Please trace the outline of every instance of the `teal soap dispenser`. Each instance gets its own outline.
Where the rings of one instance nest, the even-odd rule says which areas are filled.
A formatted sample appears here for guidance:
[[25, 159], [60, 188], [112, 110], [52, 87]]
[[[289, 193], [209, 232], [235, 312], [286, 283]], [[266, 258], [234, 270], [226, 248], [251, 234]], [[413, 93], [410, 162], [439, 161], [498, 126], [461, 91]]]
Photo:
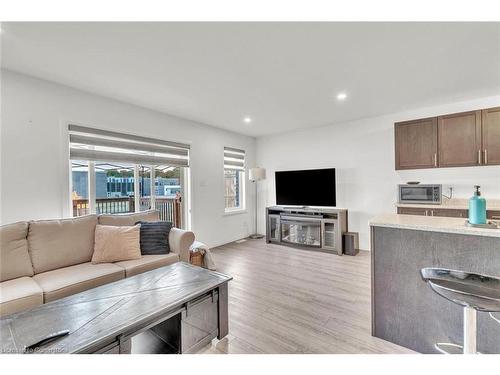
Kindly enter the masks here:
[[481, 196], [480, 187], [476, 185], [475, 188], [474, 196], [470, 198], [469, 203], [469, 224], [486, 224], [487, 220], [486, 219], [486, 200]]

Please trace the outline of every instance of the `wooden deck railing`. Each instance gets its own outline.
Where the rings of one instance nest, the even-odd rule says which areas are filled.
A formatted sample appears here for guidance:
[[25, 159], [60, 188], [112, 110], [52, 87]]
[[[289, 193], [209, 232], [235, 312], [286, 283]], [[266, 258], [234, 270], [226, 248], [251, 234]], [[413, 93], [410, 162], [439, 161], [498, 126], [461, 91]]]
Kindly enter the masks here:
[[[182, 224], [181, 199], [177, 198], [155, 197], [155, 207], [159, 212], [160, 220], [172, 222], [174, 227], [181, 228]], [[117, 198], [100, 198], [96, 199], [96, 214], [118, 214], [122, 213], [135, 212], [135, 202], [134, 197], [121, 197]], [[90, 211], [88, 199], [77, 199], [73, 201], [73, 217], [91, 214]], [[151, 201], [149, 197], [140, 197], [140, 211], [144, 211], [151, 208]]]
[[160, 219], [164, 221], [168, 221], [172, 222], [174, 227], [182, 228], [182, 212], [181, 210], [182, 206], [181, 202], [181, 198], [164, 198], [156, 197], [155, 204], [155, 208], [159, 211]]

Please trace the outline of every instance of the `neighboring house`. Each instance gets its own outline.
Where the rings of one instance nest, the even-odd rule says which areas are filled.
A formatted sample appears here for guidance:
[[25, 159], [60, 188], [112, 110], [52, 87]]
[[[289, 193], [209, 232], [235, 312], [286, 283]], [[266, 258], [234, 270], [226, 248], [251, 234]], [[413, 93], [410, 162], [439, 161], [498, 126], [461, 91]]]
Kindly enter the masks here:
[[[107, 177], [105, 172], [96, 172], [96, 198], [112, 198], [125, 197], [134, 195], [134, 177]], [[175, 197], [177, 192], [181, 192], [180, 180], [177, 178], [171, 178], [157, 177], [155, 180], [155, 190], [157, 196]], [[88, 199], [88, 173], [85, 171], [72, 171], [72, 180], [73, 192], [82, 199]], [[143, 196], [149, 196], [151, 183], [149, 178], [141, 178], [139, 182], [140, 188]]]

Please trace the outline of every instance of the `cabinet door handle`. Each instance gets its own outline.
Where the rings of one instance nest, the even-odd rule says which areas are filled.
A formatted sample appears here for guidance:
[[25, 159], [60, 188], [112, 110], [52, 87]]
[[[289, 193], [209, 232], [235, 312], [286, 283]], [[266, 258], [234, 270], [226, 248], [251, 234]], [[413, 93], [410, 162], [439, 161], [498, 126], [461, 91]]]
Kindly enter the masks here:
[[482, 164], [481, 156], [482, 154], [481, 155], [481, 150], [478, 150], [478, 164]]
[[486, 150], [485, 148], [484, 153], [484, 163], [485, 165], [488, 164], [488, 163], [487, 148]]
[[434, 153], [433, 158], [434, 162], [434, 166], [436, 167], [438, 166], [437, 163], [437, 153]]

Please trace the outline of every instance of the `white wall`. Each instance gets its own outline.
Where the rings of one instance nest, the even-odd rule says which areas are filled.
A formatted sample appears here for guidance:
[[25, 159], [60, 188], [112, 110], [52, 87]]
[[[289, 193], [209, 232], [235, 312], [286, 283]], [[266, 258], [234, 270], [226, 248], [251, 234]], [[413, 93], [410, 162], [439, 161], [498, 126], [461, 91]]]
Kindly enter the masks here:
[[[425, 183], [443, 183], [444, 193], [449, 185], [454, 187], [456, 197], [465, 198], [471, 197], [475, 183], [481, 185], [484, 198], [500, 199], [500, 166], [416, 170], [406, 171], [396, 171], [394, 165], [394, 122], [496, 106], [500, 106], [500, 96], [425, 108], [384, 116], [337, 124], [272, 136], [257, 138], [257, 165], [267, 168], [267, 179], [259, 185], [259, 232], [265, 232], [264, 219], [264, 207], [275, 204], [274, 172], [278, 170], [335, 167], [337, 174], [337, 207], [347, 208], [349, 212], [349, 231], [360, 232], [360, 248], [369, 250], [369, 235], [368, 220], [378, 214], [395, 212], [394, 205], [397, 199], [397, 184], [415, 180]], [[310, 194], [314, 194], [314, 186], [308, 186]]]
[[[69, 215], [69, 178], [64, 129], [67, 122], [72, 122], [191, 144], [192, 212], [192, 227], [199, 239], [213, 246], [244, 237], [253, 231], [253, 185], [247, 182], [247, 213], [225, 216], [223, 208], [223, 146], [231, 146], [246, 149], [249, 167], [255, 165], [255, 139], [110, 99], [90, 94], [61, 85], [2, 70], [1, 83], [1, 130], [0, 219], [3, 224], [19, 220], [62, 217]], [[500, 105], [500, 95], [473, 101], [455, 103], [277, 135], [257, 139], [257, 164], [267, 168], [267, 180], [259, 183], [259, 232], [264, 233], [264, 207], [275, 204], [273, 175], [275, 170], [327, 167], [337, 167], [337, 206], [349, 208], [349, 230], [360, 232], [360, 248], [369, 249], [368, 220], [377, 214], [394, 211], [397, 184], [412, 180], [454, 186], [456, 197], [469, 198], [474, 184], [481, 184], [485, 198], [500, 199], [500, 166], [458, 168], [399, 171], [394, 171], [394, 147], [393, 122]]]
[[8, 71], [2, 70], [1, 83], [1, 220], [3, 224], [20, 220], [50, 218], [57, 218], [69, 215], [69, 172], [67, 152], [67, 140], [63, 134], [68, 121], [91, 126], [191, 144], [192, 220], [192, 228], [198, 239], [214, 246], [248, 236], [254, 230], [253, 209], [255, 203], [252, 185], [247, 183], [247, 213], [224, 216], [223, 161], [223, 146], [230, 146], [246, 150], [248, 165], [253, 167], [255, 158], [255, 139], [110, 99], [83, 92], [75, 89]]

